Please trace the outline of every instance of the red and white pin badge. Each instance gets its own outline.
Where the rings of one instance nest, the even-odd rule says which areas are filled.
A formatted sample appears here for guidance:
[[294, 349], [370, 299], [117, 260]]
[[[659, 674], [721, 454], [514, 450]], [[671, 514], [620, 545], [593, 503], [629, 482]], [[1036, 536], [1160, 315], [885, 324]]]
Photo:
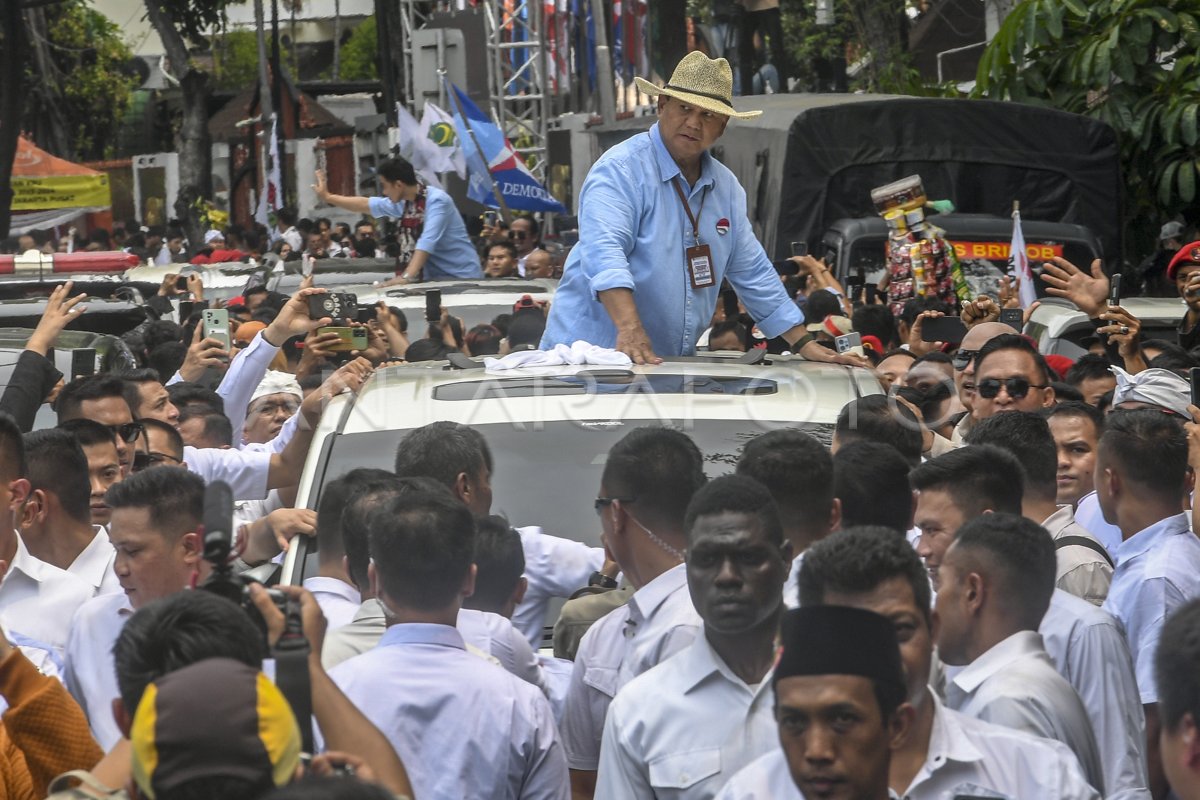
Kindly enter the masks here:
[[730, 226], [730, 221], [726, 218], [721, 218], [716, 223], [716, 230], [719, 235], [725, 235], [729, 232]]

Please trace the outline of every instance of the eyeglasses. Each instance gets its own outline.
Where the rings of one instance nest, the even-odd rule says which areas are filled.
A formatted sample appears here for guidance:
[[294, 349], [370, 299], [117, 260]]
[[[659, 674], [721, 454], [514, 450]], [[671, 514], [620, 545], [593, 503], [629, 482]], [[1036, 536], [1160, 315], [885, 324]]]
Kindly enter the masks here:
[[992, 399], [998, 396], [1001, 386], [1003, 386], [1010, 397], [1015, 400], [1023, 399], [1031, 388], [1044, 389], [1047, 385], [1031, 384], [1026, 378], [1020, 377], [1002, 379], [988, 378], [978, 382], [977, 391], [980, 396], [985, 399]]
[[512, 239], [524, 240], [528, 238], [528, 234], [523, 231], [509, 231], [509, 238]]
[[169, 461], [178, 464], [182, 463], [181, 459], [168, 454], [153, 451], [147, 452], [139, 452], [135, 452], [132, 468], [132, 472], [138, 472], [147, 468], [159, 465], [165, 461]]
[[594, 507], [597, 514], [601, 513], [603, 508], [608, 506], [615, 502], [619, 501], [623, 503], [632, 503], [636, 501], [637, 497], [597, 497], [594, 502]]
[[137, 440], [144, 430], [144, 426], [138, 422], [131, 422], [118, 425], [105, 425], [111, 432], [118, 436], [127, 444], [132, 443]]
[[954, 355], [952, 363], [954, 369], [958, 371], [962, 371], [966, 369], [978, 354], [979, 350], [967, 350], [959, 349]]

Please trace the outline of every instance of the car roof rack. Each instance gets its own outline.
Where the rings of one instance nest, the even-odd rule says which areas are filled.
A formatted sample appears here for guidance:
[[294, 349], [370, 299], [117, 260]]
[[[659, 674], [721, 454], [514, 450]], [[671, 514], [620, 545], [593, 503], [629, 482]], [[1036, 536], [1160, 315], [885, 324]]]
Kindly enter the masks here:
[[761, 364], [765, 359], [767, 354], [766, 349], [756, 348], [747, 351], [739, 356], [726, 355], [716, 352], [701, 355], [685, 356], [673, 356], [664, 358], [664, 363], [670, 362], [689, 363], [733, 363], [749, 365]]
[[483, 362], [475, 360], [458, 351], [447, 353], [447, 360], [451, 369], [463, 370], [480, 369], [484, 368]]

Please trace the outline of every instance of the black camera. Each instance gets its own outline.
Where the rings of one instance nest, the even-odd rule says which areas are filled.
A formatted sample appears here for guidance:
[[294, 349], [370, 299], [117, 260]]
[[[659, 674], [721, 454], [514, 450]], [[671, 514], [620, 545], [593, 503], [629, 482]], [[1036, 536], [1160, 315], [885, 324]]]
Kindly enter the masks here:
[[312, 295], [308, 297], [308, 307], [310, 319], [318, 320], [327, 316], [335, 321], [342, 320], [352, 321], [357, 317], [358, 311], [357, 295], [350, 293], [330, 293]]
[[[267, 624], [250, 596], [250, 587], [255, 581], [234, 573], [231, 561], [233, 546], [233, 493], [227, 482], [215, 481], [208, 484], [205, 490], [203, 512], [203, 558], [211, 564], [212, 572], [199, 588], [230, 600], [242, 608], [267, 639]], [[293, 711], [300, 729], [302, 751], [313, 753], [312, 702], [308, 662], [310, 647], [304, 633], [300, 604], [278, 590], [267, 589], [268, 596], [285, 617], [285, 630], [270, 652], [276, 663], [276, 681]]]
[[[250, 587], [255, 581], [233, 573], [231, 561], [233, 546], [233, 500], [232, 491], [228, 484], [215, 480], [206, 487], [204, 498], [203, 531], [203, 558], [211, 564], [212, 572], [199, 588], [225, 598], [241, 606], [265, 636], [267, 630], [265, 621], [250, 596]], [[268, 594], [286, 618], [294, 615], [298, 624], [300, 617], [299, 605], [289, 602], [287, 596], [277, 590], [267, 589]]]

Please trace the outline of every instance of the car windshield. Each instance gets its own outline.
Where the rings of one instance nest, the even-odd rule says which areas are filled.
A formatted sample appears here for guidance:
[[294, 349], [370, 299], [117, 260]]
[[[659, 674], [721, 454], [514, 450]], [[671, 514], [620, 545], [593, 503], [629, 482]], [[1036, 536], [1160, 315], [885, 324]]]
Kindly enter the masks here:
[[[609, 449], [634, 427], [663, 424], [657, 420], [605, 420], [483, 424], [474, 426], [488, 441], [495, 462], [492, 480], [494, 513], [505, 515], [513, 526], [539, 525], [548, 533], [599, 546], [600, 529], [591, 510]], [[764, 431], [792, 427], [809, 433], [828, 446], [834, 427], [829, 424], [803, 424], [781, 421], [715, 420], [697, 419], [674, 425], [687, 432], [702, 452], [709, 478], [732, 472], [746, 443]], [[321, 480], [322, 485], [357, 467], [393, 468], [397, 446], [407, 430], [388, 430], [336, 436]]]

